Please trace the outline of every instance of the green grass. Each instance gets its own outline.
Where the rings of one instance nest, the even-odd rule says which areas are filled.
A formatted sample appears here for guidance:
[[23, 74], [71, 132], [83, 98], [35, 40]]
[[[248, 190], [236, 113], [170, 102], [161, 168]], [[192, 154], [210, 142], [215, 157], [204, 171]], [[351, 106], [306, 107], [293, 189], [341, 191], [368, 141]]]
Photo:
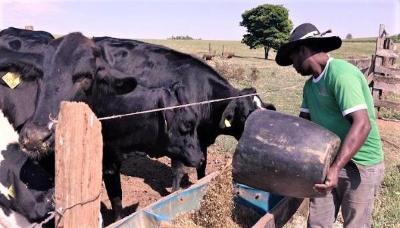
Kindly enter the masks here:
[[[400, 120], [400, 111], [390, 108], [382, 108], [381, 107], [380, 112], [381, 117], [391, 119], [395, 119]], [[400, 94], [396, 94], [392, 93], [390, 94], [385, 96], [385, 100], [395, 102], [400, 102]]]
[[373, 215], [374, 221], [374, 227], [400, 227], [400, 170], [400, 166], [398, 167], [393, 167], [387, 170], [381, 190], [381, 194], [377, 201], [376, 199], [374, 217]]
[[375, 42], [343, 42], [341, 48], [332, 52], [332, 56], [334, 57], [341, 58], [370, 58], [375, 51], [376, 46]]

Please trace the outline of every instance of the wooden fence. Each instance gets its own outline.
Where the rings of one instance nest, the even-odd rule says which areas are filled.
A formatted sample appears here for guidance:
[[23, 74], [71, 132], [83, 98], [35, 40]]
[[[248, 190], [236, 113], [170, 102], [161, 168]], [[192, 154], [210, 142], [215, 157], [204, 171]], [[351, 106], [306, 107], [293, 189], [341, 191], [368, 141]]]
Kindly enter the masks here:
[[100, 227], [100, 197], [102, 182], [102, 150], [103, 145], [101, 131], [101, 125], [99, 121], [87, 105], [83, 103], [69, 102], [63, 102], [60, 109], [59, 118], [56, 130], [55, 148], [56, 148], [55, 160], [56, 164], [55, 183], [55, 204], [57, 212], [55, 223], [56, 227], [72, 228], [79, 227]]

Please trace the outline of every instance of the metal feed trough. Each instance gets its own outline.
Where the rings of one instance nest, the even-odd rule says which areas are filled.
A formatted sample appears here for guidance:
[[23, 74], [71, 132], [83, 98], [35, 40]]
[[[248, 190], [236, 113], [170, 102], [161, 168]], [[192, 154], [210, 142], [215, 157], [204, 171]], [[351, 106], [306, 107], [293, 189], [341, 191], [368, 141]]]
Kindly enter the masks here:
[[[187, 189], [179, 191], [162, 198], [156, 202], [130, 215], [119, 221], [108, 226], [110, 228], [141, 227], [152, 228], [157, 228], [165, 224], [169, 224], [177, 216], [198, 209], [201, 201], [211, 180], [218, 175], [217, 171], [201, 179], [201, 180]], [[303, 200], [301, 199], [280, 196], [239, 184], [235, 184], [235, 192], [238, 193], [235, 199], [236, 202], [245, 206], [253, 208], [259, 213], [261, 217], [253, 227], [282, 227], [290, 218], [298, 208]]]

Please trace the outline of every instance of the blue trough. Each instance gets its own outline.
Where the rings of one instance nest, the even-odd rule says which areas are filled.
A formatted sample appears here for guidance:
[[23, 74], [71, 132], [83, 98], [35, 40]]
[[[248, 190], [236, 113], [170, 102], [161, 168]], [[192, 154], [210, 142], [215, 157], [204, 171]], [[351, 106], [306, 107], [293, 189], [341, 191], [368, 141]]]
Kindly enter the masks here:
[[[178, 214], [186, 213], [199, 208], [201, 200], [209, 183], [214, 177], [218, 175], [218, 172], [214, 172], [198, 181], [197, 183], [186, 189], [174, 193], [162, 198], [156, 202], [140, 210], [109, 226], [111, 228], [126, 228], [130, 227], [157, 228], [162, 224], [171, 222]], [[281, 227], [287, 222], [301, 204], [302, 199], [293, 198], [280, 196], [256, 189], [240, 184], [235, 184], [235, 191], [237, 194], [236, 202], [254, 209], [259, 213], [261, 217], [253, 227]]]

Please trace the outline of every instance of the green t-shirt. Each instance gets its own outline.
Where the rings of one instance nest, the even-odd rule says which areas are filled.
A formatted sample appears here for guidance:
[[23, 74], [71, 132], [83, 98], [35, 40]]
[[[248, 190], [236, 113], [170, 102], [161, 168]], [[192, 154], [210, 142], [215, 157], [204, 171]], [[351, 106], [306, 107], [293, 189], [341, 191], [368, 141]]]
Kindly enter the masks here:
[[316, 78], [312, 77], [305, 83], [303, 93], [303, 100], [300, 111], [309, 113], [312, 122], [314, 122], [337, 134], [343, 142], [351, 126], [350, 122], [346, 120], [344, 116], [355, 111], [363, 109], [367, 109], [371, 127], [370, 133], [362, 146], [352, 159], [356, 163], [367, 166], [379, 163], [383, 160], [383, 155], [381, 142], [379, 132], [377, 126], [373, 100], [371, 93], [364, 75], [353, 65], [345, 61], [336, 59], [330, 58], [322, 73]]

